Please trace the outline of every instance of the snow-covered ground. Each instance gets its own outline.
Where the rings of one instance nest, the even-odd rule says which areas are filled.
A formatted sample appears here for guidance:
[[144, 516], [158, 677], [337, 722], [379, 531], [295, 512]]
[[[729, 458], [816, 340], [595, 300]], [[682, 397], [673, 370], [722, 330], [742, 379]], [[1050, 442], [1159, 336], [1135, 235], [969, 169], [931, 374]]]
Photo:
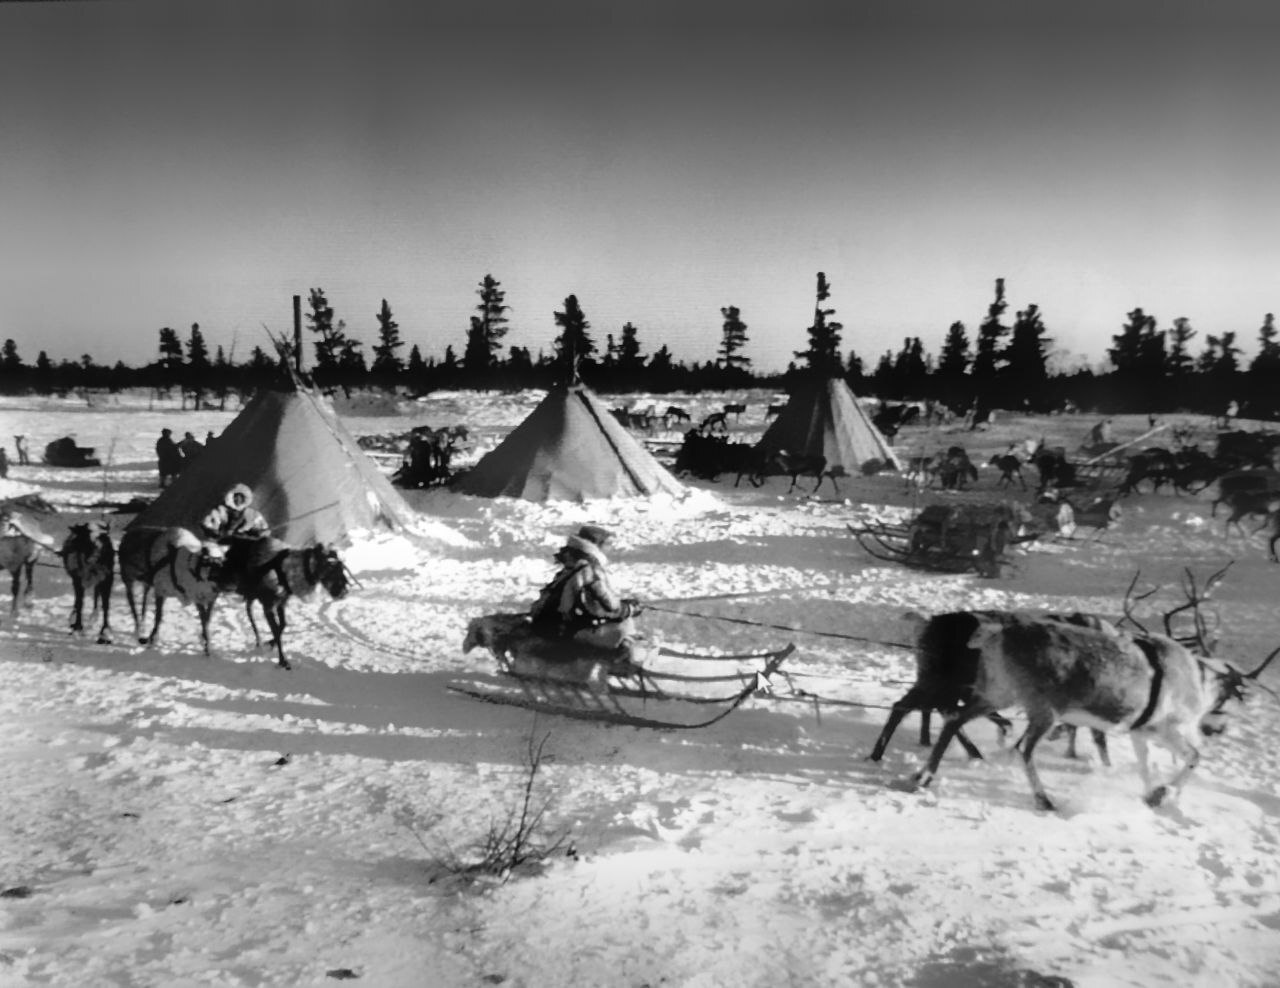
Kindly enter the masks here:
[[[294, 601], [286, 640], [294, 672], [251, 650], [242, 608], [226, 601], [214, 615], [212, 659], [201, 654], [194, 612], [173, 608], [158, 648], [138, 648], [117, 587], [112, 647], [66, 635], [70, 582], [55, 565], [37, 568], [35, 603], [0, 631], [0, 985], [320, 985], [346, 979], [383, 986], [573, 986], [986, 985], [1276, 985], [1280, 976], [1280, 706], [1261, 692], [1236, 713], [1230, 733], [1212, 742], [1176, 807], [1146, 807], [1128, 744], [1113, 743], [1113, 769], [1066, 760], [1060, 743], [1041, 745], [1038, 762], [1060, 812], [1036, 813], [1021, 766], [980, 726], [972, 734], [990, 758], [972, 763], [953, 750], [931, 792], [909, 792], [903, 783], [922, 760], [912, 716], [880, 765], [864, 758], [912, 669], [899, 616], [908, 608], [1045, 607], [1115, 612], [1135, 570], [1171, 604], [1185, 566], [1201, 577], [1235, 558], [1219, 594], [1224, 658], [1254, 664], [1280, 640], [1280, 568], [1267, 562], [1262, 538], [1226, 537], [1208, 514], [1211, 494], [1128, 498], [1120, 524], [1100, 536], [1032, 545], [1001, 580], [917, 573], [867, 558], [845, 524], [901, 516], [913, 504], [897, 477], [843, 480], [839, 496], [788, 496], [777, 479], [760, 489], [695, 483], [685, 499], [542, 505], [413, 491], [423, 538], [362, 540], [345, 553], [361, 584], [346, 598]], [[860, 707], [756, 699], [705, 730], [672, 733], [601, 725], [477, 702], [445, 689], [459, 675], [492, 671], [485, 655], [459, 651], [469, 617], [525, 605], [552, 571], [551, 553], [574, 526], [592, 520], [616, 530], [615, 577], [624, 592], [657, 605], [642, 617], [647, 634], [671, 645], [729, 650], [794, 641], [790, 685]], [[0, 498], [37, 491], [61, 509], [44, 524], [59, 541], [70, 523], [155, 491], [154, 440], [163, 425], [204, 438], [236, 412], [182, 412], [128, 396], [95, 401], [0, 399], [0, 440], [25, 433], [36, 460], [48, 440], [70, 433], [104, 459], [102, 470], [13, 466]], [[537, 836], [565, 841], [541, 872], [471, 880], [448, 868], [517, 809], [530, 776], [548, 811]], [[450, 394], [345, 422], [356, 435], [464, 422], [488, 449], [542, 396]], [[985, 434], [912, 429], [899, 436], [907, 455], [962, 442], [978, 460], [1028, 436], [1077, 446], [1093, 419], [1007, 419]], [[741, 395], [654, 396], [700, 416]], [[757, 393], [734, 431], [753, 439], [773, 394]], [[1119, 419], [1118, 439], [1139, 435], [1146, 419]], [[538, 772], [529, 770], [530, 745], [546, 739]], [[995, 471], [984, 469], [979, 490], [995, 498]]]

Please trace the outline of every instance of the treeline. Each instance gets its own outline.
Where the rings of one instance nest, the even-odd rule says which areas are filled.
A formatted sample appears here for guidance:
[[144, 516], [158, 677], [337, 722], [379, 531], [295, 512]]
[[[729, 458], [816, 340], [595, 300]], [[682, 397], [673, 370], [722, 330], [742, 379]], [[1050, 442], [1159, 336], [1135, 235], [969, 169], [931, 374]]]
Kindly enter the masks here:
[[[957, 410], [997, 408], [1042, 412], [1071, 407], [1103, 413], [1185, 411], [1221, 414], [1233, 400], [1244, 414], [1267, 419], [1280, 414], [1280, 342], [1272, 314], [1266, 314], [1258, 331], [1258, 355], [1245, 367], [1235, 332], [1207, 336], [1199, 352], [1192, 352], [1196, 333], [1187, 318], [1177, 318], [1166, 330], [1140, 308], [1126, 314], [1108, 349], [1110, 369], [1050, 373], [1047, 360], [1052, 340], [1039, 307], [1031, 303], [1008, 319], [1004, 280], [996, 279], [994, 297], [972, 340], [963, 321], [951, 324], [936, 359], [915, 336], [869, 365], [855, 350], [842, 351], [843, 324], [835, 318], [831, 283], [819, 272], [807, 345], [783, 373], [757, 373], [745, 352], [749, 329], [738, 306], [722, 307], [718, 357], [705, 363], [679, 361], [664, 344], [648, 354], [639, 329], [629, 322], [599, 341], [574, 294], [552, 316], [558, 331], [546, 352], [505, 345], [510, 311], [500, 282], [487, 274], [476, 289], [479, 302], [457, 350], [449, 344], [441, 358], [425, 357], [417, 345], [407, 345], [386, 299], [376, 313], [377, 339], [366, 356], [363, 342], [352, 338], [321, 288], [310, 289], [303, 334], [311, 344], [306, 371], [322, 389], [392, 389], [416, 395], [444, 389], [516, 390], [548, 387], [578, 375], [603, 392], [690, 392], [751, 387], [789, 389], [804, 375], [843, 375], [856, 393], [892, 400], [936, 400]], [[0, 345], [0, 391], [41, 393], [146, 388], [161, 393], [180, 391], [184, 403], [223, 403], [231, 393], [249, 394], [280, 379], [283, 364], [296, 362], [292, 339], [274, 339], [271, 353], [258, 346], [238, 364], [217, 347], [212, 354], [197, 323], [184, 341], [172, 327], [160, 328], [157, 359], [142, 367], [98, 365], [87, 353], [78, 361], [52, 362], [44, 350], [28, 365], [11, 338]]]

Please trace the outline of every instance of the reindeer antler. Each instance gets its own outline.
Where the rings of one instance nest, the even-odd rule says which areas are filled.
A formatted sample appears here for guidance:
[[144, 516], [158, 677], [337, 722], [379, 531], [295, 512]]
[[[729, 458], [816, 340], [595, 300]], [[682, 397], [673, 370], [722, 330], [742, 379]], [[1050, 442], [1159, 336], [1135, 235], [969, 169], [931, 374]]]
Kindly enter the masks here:
[[1159, 591], [1159, 586], [1155, 586], [1143, 593], [1135, 596], [1134, 590], [1140, 577], [1141, 570], [1137, 570], [1126, 590], [1122, 605], [1124, 614], [1119, 624], [1128, 621], [1143, 633], [1147, 634], [1147, 629], [1134, 615], [1134, 605], [1147, 599]]
[[[1198, 587], [1195, 575], [1189, 567], [1184, 569], [1181, 584], [1186, 602], [1163, 613], [1163, 623], [1167, 635], [1185, 645], [1196, 649], [1203, 655], [1211, 655], [1217, 638], [1211, 640], [1201, 605], [1207, 602], [1234, 562], [1234, 559], [1205, 579], [1203, 587]], [[1188, 635], [1174, 635], [1173, 622], [1176, 615], [1185, 611], [1191, 611], [1194, 631]]]

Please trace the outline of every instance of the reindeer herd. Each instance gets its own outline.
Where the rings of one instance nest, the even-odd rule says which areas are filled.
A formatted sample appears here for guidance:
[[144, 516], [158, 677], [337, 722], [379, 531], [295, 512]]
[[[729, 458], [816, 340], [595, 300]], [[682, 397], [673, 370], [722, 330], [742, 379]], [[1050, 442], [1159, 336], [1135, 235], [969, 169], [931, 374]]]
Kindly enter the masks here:
[[[110, 601], [117, 568], [139, 643], [148, 646], [158, 643], [167, 599], [194, 605], [199, 619], [203, 652], [210, 655], [209, 624], [217, 602], [229, 593], [243, 600], [257, 649], [263, 644], [254, 615], [254, 603], [263, 613], [279, 666], [291, 669], [283, 647], [287, 602], [294, 597], [307, 598], [320, 586], [335, 600], [346, 595], [353, 577], [335, 549], [321, 543], [299, 548], [273, 538], [233, 539], [226, 546], [204, 542], [185, 528], [127, 528], [117, 549], [105, 524], [73, 523], [59, 549], [39, 539], [11, 512], [0, 513], [0, 563], [12, 577], [11, 620], [15, 619], [19, 607], [30, 600], [33, 570], [45, 554], [58, 556], [73, 586], [70, 632], [83, 635], [85, 596], [92, 604], [91, 616], [102, 615], [96, 642], [111, 644]], [[154, 598], [152, 627], [145, 634], [148, 600]]]

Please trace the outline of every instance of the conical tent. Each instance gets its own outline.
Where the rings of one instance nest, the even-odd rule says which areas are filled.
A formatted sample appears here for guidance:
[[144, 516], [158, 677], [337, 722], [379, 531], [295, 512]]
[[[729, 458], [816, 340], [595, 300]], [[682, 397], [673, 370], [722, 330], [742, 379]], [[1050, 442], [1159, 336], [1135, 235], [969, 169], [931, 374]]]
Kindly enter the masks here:
[[839, 467], [850, 476], [882, 469], [902, 470], [901, 464], [888, 442], [866, 415], [843, 378], [830, 378], [800, 388], [791, 396], [785, 408], [764, 433], [756, 449], [767, 452], [785, 450], [798, 455], [824, 455], [829, 469]]
[[246, 483], [254, 493], [253, 505], [265, 516], [274, 536], [297, 546], [319, 541], [335, 545], [346, 542], [350, 532], [361, 530], [403, 530], [413, 511], [361, 449], [323, 398], [307, 390], [261, 390], [217, 438], [197, 456], [156, 500], [130, 523], [129, 528], [163, 528], [179, 526], [198, 531], [199, 522], [235, 483]]
[[535, 501], [592, 499], [683, 492], [683, 487], [613, 416], [594, 393], [581, 383], [553, 388], [539, 405], [493, 450], [453, 483], [454, 491], [487, 497], [510, 496]]

